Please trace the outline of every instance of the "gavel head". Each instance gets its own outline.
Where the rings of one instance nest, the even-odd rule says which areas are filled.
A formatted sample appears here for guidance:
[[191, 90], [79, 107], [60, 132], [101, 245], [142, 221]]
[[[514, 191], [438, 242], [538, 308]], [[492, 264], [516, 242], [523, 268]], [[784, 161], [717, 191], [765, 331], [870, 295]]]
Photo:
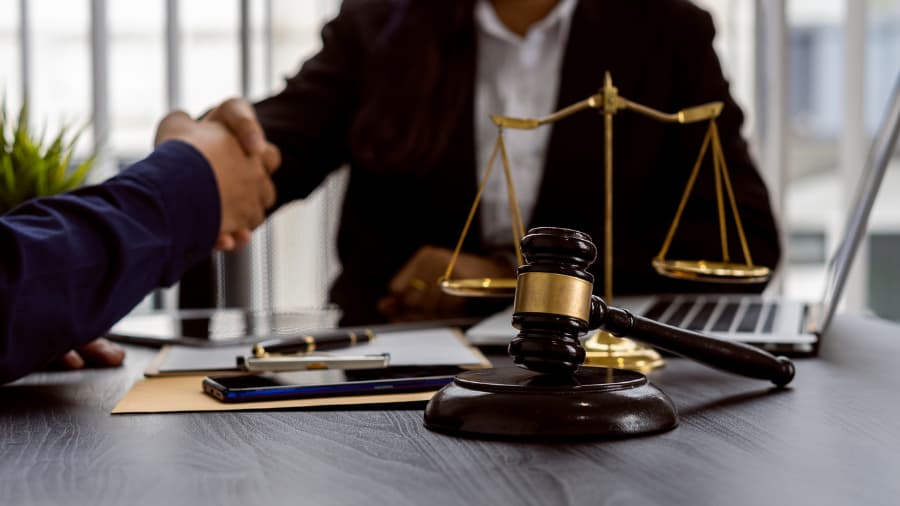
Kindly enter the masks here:
[[554, 374], [570, 374], [585, 360], [585, 351], [578, 338], [588, 330], [591, 317], [591, 299], [593, 288], [593, 275], [586, 270], [597, 258], [597, 250], [589, 235], [575, 230], [551, 227], [538, 227], [530, 230], [521, 243], [524, 264], [518, 268], [517, 284], [512, 325], [521, 331], [510, 343], [508, 350], [517, 365], [539, 372]]

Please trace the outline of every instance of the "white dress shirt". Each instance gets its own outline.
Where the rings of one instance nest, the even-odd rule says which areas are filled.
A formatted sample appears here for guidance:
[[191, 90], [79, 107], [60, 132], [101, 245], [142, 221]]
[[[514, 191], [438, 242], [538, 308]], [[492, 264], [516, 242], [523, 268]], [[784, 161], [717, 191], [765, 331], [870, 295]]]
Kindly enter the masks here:
[[[544, 18], [532, 26], [524, 37], [511, 32], [498, 17], [490, 0], [477, 0], [474, 16], [477, 29], [477, 59], [474, 121], [476, 158], [479, 184], [483, 177], [497, 137], [497, 127], [489, 118], [490, 114], [518, 117], [542, 117], [556, 109], [562, 61], [576, 0], [563, 0]], [[505, 142], [524, 226], [527, 227], [537, 200], [552, 126], [547, 125], [534, 130], [505, 129]], [[480, 203], [482, 236], [486, 243], [493, 246], [511, 245], [513, 241], [508, 196], [501, 160], [499, 154]]]

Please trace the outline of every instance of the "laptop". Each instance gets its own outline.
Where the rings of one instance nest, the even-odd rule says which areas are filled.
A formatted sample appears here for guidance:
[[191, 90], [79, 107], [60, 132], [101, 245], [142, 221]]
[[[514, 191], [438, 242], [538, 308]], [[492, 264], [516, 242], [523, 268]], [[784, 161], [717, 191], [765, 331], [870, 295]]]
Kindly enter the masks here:
[[[657, 321], [726, 339], [750, 343], [774, 352], [802, 355], [816, 353], [821, 336], [831, 321], [860, 243], [865, 235], [868, 219], [893, 151], [900, 129], [900, 76], [898, 76], [886, 111], [872, 144], [844, 229], [843, 236], [827, 267], [825, 288], [821, 300], [816, 303], [752, 294], [723, 295], [719, 294], [696, 294], [625, 297], [617, 297], [613, 304]], [[481, 321], [465, 333], [472, 344], [484, 346], [505, 346], [517, 332], [511, 327], [512, 307]]]

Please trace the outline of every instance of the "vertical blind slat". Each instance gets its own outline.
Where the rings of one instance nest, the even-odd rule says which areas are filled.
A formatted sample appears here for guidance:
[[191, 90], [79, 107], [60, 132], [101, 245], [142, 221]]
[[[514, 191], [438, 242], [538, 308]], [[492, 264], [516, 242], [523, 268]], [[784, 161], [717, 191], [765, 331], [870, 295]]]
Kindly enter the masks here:
[[166, 95], [167, 106], [171, 110], [182, 106], [181, 85], [181, 55], [182, 51], [180, 33], [180, 0], [166, 0], [165, 21]]
[[20, 54], [21, 88], [21, 95], [23, 103], [29, 103], [31, 84], [32, 43], [31, 38], [31, 26], [28, 3], [28, 0], [20, 0], [19, 5], [19, 11], [20, 15], [19, 22]]
[[108, 49], [107, 0], [91, 0], [90, 18], [91, 22], [90, 47], [91, 60], [92, 118], [92, 126], [94, 141], [94, 152], [101, 155], [105, 153], [109, 136], [109, 82]]

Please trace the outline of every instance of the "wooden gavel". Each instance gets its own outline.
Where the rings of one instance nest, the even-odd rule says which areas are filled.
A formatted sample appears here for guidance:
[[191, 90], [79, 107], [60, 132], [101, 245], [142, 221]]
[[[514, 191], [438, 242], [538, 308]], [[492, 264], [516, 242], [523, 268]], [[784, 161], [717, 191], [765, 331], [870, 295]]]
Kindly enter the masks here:
[[589, 330], [602, 328], [616, 335], [622, 335], [683, 357], [694, 360], [715, 368], [749, 377], [769, 380], [781, 387], [792, 381], [795, 371], [793, 363], [786, 357], [776, 357], [761, 349], [742, 343], [726, 341], [658, 322], [609, 305], [593, 293], [593, 275], [586, 270], [596, 260], [597, 250], [589, 235], [575, 230], [552, 227], [539, 227], [529, 231], [522, 240], [521, 248], [524, 264], [518, 268], [517, 285], [512, 325], [521, 332], [510, 342], [509, 353], [517, 365], [538, 372], [550, 374], [571, 374], [584, 362], [585, 352], [579, 337]]

